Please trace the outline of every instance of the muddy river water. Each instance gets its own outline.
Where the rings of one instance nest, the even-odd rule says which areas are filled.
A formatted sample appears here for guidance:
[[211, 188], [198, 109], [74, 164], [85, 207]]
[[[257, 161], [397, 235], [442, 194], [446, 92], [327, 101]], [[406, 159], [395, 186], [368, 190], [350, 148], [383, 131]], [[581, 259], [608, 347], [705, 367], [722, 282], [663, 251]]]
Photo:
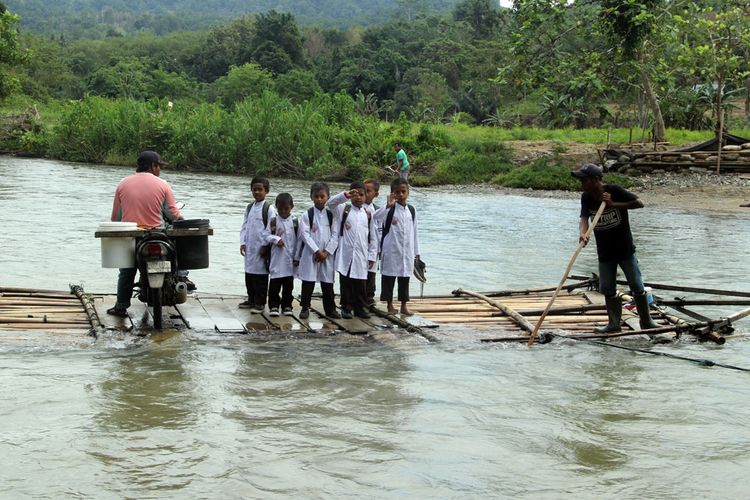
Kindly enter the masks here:
[[[160, 340], [107, 338], [77, 345], [0, 332], [0, 497], [127, 497], [498, 498], [603, 498], [745, 498], [750, 487], [750, 374], [590, 345], [558, 342], [529, 350], [521, 346], [448, 343], [419, 346], [353, 345], [324, 340], [253, 343], [240, 336], [170, 336]], [[578, 201], [502, 194], [483, 188], [417, 188], [410, 199], [417, 209], [429, 282], [424, 293], [443, 293], [458, 287], [487, 290], [556, 284], [577, 243]], [[100, 269], [99, 242], [92, 236], [99, 222], [108, 219], [115, 185], [130, 169], [0, 157], [0, 285], [66, 290], [71, 282], [96, 292], [114, 291], [117, 270]], [[644, 277], [649, 281], [750, 290], [750, 216], [647, 208], [630, 213]], [[238, 233], [249, 194], [249, 178], [165, 171], [162, 176], [171, 184], [187, 218], [210, 218], [216, 234], [210, 239], [211, 268], [190, 273], [202, 292], [242, 294], [244, 287]], [[688, 343], [652, 348], [750, 368], [750, 342], [740, 337], [722, 346]], [[308, 182], [271, 179], [271, 193], [291, 192], [298, 215], [309, 206]], [[594, 247], [585, 249], [574, 269], [579, 275], [596, 270]], [[737, 329], [750, 332], [747, 319]]]

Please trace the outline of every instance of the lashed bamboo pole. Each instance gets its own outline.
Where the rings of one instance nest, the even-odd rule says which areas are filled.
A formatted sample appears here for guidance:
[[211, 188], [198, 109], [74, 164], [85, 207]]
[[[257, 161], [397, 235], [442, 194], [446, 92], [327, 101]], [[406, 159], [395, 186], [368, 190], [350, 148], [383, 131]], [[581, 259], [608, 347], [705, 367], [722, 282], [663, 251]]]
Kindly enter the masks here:
[[529, 332], [533, 331], [533, 327], [527, 319], [511, 308], [497, 301], [476, 292], [460, 289], [453, 291], [453, 295], [460, 296], [463, 294], [478, 298], [484, 301], [503, 312], [515, 322], [520, 327], [526, 331]]
[[556, 298], [568, 277], [574, 263], [580, 253], [588, 241], [591, 234], [599, 220], [606, 206], [606, 202], [602, 201], [592, 221], [589, 225], [588, 229], [570, 260], [561, 280], [560, 281], [548, 304], [532, 332], [528, 341], [528, 347], [532, 346], [539, 330], [549, 310], [552, 306]]
[[[657, 290], [662, 290], [679, 291], [712, 295], [744, 297], [750, 297], [750, 292], [728, 290], [686, 286], [672, 285], [648, 282], [643, 282], [644, 286]], [[617, 284], [627, 285], [628, 284], [626, 280], [617, 280]], [[583, 277], [581, 276], [572, 275], [571, 279], [579, 279]]]

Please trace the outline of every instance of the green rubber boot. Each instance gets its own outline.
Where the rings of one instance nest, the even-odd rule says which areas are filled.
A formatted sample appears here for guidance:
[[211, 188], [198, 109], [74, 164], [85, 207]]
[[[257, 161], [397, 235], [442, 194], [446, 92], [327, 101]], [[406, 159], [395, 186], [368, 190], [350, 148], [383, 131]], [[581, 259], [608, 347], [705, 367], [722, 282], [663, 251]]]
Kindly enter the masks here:
[[633, 297], [640, 320], [640, 325], [641, 329], [650, 329], [660, 327], [652, 319], [650, 313], [650, 306], [648, 303], [647, 293], [644, 293]]
[[616, 295], [613, 296], [606, 296], [605, 299], [606, 308], [608, 315], [608, 325], [601, 327], [594, 327], [594, 332], [602, 334], [621, 332], [622, 301], [620, 297]]

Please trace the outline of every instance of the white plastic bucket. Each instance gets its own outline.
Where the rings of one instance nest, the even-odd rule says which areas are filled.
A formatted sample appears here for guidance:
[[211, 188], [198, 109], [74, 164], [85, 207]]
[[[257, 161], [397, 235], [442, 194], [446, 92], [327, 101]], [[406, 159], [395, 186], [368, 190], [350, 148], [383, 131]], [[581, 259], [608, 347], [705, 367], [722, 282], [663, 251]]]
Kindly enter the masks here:
[[[101, 237], [101, 259], [103, 268], [135, 268], [135, 238], [129, 237]], [[101, 222], [97, 231], [102, 232], [112, 232], [131, 231], [137, 229], [137, 223], [133, 222]]]

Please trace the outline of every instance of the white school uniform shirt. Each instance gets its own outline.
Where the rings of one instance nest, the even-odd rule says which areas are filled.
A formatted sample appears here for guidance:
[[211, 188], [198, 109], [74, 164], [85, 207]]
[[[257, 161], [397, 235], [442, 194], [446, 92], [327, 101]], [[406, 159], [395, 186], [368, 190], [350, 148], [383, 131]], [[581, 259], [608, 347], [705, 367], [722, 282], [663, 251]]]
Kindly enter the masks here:
[[[377, 240], [379, 246], [382, 236], [383, 221], [378, 221], [376, 218], [375, 223], [377, 230]], [[367, 208], [374, 215], [379, 209], [374, 206], [374, 203], [364, 203], [363, 206]], [[377, 257], [380, 257], [379, 253]], [[370, 270], [374, 271], [375, 269]]]
[[[380, 265], [382, 276], [409, 277], [413, 274], [415, 256], [420, 254], [417, 224], [408, 207], [395, 203], [394, 215], [388, 232], [383, 241], [381, 252], [381, 261]], [[386, 205], [376, 212], [375, 217], [383, 226], [390, 210]]]
[[[260, 248], [265, 244], [266, 233], [267, 229], [263, 223], [262, 213], [265, 200], [261, 201], [255, 202], [244, 218], [240, 233], [240, 243], [246, 245], [245, 262], [245, 272], [249, 274], [267, 274], [264, 257], [259, 255]], [[268, 221], [277, 216], [276, 211], [272, 204], [268, 209]]]
[[[309, 222], [308, 211], [304, 213], [300, 220], [299, 226], [298, 245], [299, 249], [297, 253], [299, 262], [298, 271], [298, 276], [301, 280], [310, 282], [335, 283], [335, 253], [338, 246], [338, 234], [335, 217], [330, 224], [326, 209], [319, 210], [313, 206], [313, 222]], [[330, 255], [325, 261], [321, 262], [314, 261], [314, 253], [321, 249], [326, 250]]]
[[[275, 229], [272, 233], [272, 228], [273, 218], [269, 218], [268, 224], [265, 233], [265, 243], [272, 245], [271, 249], [270, 264], [270, 278], [273, 279], [295, 276], [295, 269], [293, 265], [293, 260], [295, 259], [297, 247], [297, 236], [294, 230], [294, 217], [291, 215], [285, 219], [277, 215], [275, 217]], [[280, 240], [284, 241], [284, 247], [282, 248], [277, 245]]]
[[[344, 225], [343, 235], [339, 234], [338, 247], [336, 254], [336, 270], [343, 275], [355, 279], [367, 279], [369, 267], [369, 261], [376, 261], [378, 248], [377, 231], [373, 214], [363, 206], [358, 208], [352, 205]], [[334, 230], [340, 231], [342, 219], [347, 199], [344, 191], [330, 199], [327, 204], [334, 212]]]

